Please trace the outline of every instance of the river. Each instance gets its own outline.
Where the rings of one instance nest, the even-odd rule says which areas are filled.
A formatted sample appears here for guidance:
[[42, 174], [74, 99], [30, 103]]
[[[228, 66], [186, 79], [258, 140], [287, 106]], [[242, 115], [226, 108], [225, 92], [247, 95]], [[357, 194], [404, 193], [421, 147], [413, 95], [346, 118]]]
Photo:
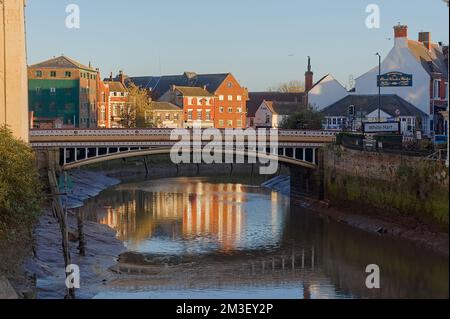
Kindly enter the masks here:
[[[168, 298], [187, 299], [210, 298], [240, 299], [257, 298], [309, 299], [326, 298], [448, 298], [448, 258], [426, 251], [402, 240], [369, 234], [341, 223], [318, 217], [306, 207], [292, 205], [289, 198], [279, 193], [259, 186], [248, 178], [232, 177], [188, 177], [141, 181], [124, 183], [105, 191], [97, 197], [88, 201], [82, 210], [86, 218], [112, 227], [139, 265], [145, 264], [155, 270], [151, 276], [122, 275], [115, 281], [107, 284], [97, 298]], [[380, 267], [380, 289], [367, 289], [365, 267], [374, 263]], [[133, 258], [124, 261], [133, 264]]]

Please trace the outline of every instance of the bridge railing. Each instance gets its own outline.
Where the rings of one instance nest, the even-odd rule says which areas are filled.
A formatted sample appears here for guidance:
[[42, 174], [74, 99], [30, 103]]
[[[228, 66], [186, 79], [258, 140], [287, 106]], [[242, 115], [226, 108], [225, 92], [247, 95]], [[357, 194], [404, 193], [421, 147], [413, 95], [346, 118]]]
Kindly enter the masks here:
[[[46, 130], [34, 129], [30, 131], [30, 137], [46, 137], [81, 136], [86, 137], [93, 136], [91, 137], [100, 136], [123, 136], [121, 137], [130, 136], [169, 136], [173, 129], [54, 129]], [[323, 130], [278, 130], [278, 135], [281, 136], [304, 137], [334, 137], [339, 133], [335, 131]], [[234, 134], [239, 135], [239, 131], [234, 131]], [[245, 130], [240, 134], [245, 135]], [[267, 135], [270, 130], [266, 130]]]

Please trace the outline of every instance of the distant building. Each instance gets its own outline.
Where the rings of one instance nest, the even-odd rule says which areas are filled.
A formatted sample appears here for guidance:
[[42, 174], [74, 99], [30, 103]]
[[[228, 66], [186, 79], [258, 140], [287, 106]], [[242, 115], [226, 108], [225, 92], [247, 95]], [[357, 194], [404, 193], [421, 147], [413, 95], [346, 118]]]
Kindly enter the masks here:
[[98, 96], [98, 128], [111, 128], [111, 117], [109, 104], [110, 100], [110, 93], [109, 86], [99, 79], [98, 84], [97, 92]]
[[320, 111], [339, 100], [347, 96], [349, 93], [346, 88], [339, 83], [331, 74], [327, 74], [316, 83], [313, 86], [308, 92], [308, 101], [310, 106], [314, 109]]
[[[384, 59], [381, 66], [382, 82], [382, 94], [394, 94], [404, 99], [429, 116], [428, 120], [423, 122], [422, 129], [426, 136], [432, 133], [442, 134], [448, 130], [444, 127], [445, 122], [441, 113], [448, 107], [448, 46], [432, 42], [430, 32], [419, 32], [418, 41], [408, 39], [408, 27], [404, 25], [394, 26], [395, 46]], [[376, 67], [356, 79], [356, 94], [378, 94], [378, 65]]]
[[279, 128], [283, 122], [290, 116], [306, 108], [305, 103], [291, 102], [283, 102], [263, 101], [262, 103], [255, 113], [254, 124], [256, 128]]
[[[151, 119], [153, 123], [155, 123], [158, 128], [168, 128], [172, 129], [179, 128], [184, 128], [184, 113], [183, 109], [172, 103], [168, 102], [152, 102], [152, 117]], [[146, 113], [146, 121], [150, 120], [149, 119], [147, 114]]]
[[404, 99], [396, 95], [381, 95], [381, 102], [382, 107], [378, 109], [378, 95], [348, 95], [348, 96], [329, 106], [322, 111], [325, 117], [324, 129], [331, 130], [361, 130], [363, 122], [378, 122], [379, 113], [381, 122], [388, 122], [393, 121], [400, 122], [401, 130], [401, 134], [413, 136], [418, 130], [422, 130], [422, 124], [428, 120], [428, 115]]
[[261, 105], [264, 101], [281, 102], [286, 102], [305, 103], [306, 94], [304, 92], [294, 93], [270, 92], [249, 92], [249, 100], [247, 103], [247, 107], [248, 111], [247, 116], [247, 121], [248, 127], [255, 127], [255, 118], [256, 112]]
[[231, 73], [217, 74], [198, 74], [191, 72], [186, 72], [182, 75], [135, 77], [129, 77], [125, 79], [125, 83], [132, 83], [148, 91], [153, 101], [158, 101], [174, 85], [178, 87], [192, 87], [203, 88], [211, 94], [215, 96], [216, 100], [214, 115], [214, 126], [218, 128], [246, 128], [247, 103], [248, 97], [248, 90], [240, 85], [236, 79]]
[[131, 100], [130, 102], [129, 92], [125, 84], [125, 80], [121, 71], [118, 80], [113, 79], [112, 77], [108, 80], [103, 82], [108, 88], [106, 92], [109, 92], [108, 101], [108, 110], [106, 114], [108, 124], [107, 128], [123, 128], [127, 126], [125, 122], [125, 115], [132, 111], [133, 104]]
[[98, 120], [98, 97], [97, 90], [99, 78], [98, 77], [98, 71], [90, 66], [86, 66], [76, 61], [64, 56], [60, 56], [28, 67], [29, 101], [29, 110], [33, 112], [36, 118], [42, 118], [53, 119], [62, 118], [63, 125], [82, 128], [96, 128]]
[[183, 116], [182, 120], [185, 128], [213, 128], [215, 125], [214, 118], [215, 120], [215, 111], [216, 97], [205, 89], [207, 88], [177, 86], [173, 85], [170, 90], [165, 93], [159, 100], [161, 102], [169, 102], [175, 104], [183, 110]]

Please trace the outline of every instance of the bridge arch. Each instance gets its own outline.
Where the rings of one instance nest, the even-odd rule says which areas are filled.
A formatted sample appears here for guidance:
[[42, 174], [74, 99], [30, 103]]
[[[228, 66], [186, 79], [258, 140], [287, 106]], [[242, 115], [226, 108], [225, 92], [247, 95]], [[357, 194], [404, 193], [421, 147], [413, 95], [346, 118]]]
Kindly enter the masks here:
[[[69, 163], [65, 163], [61, 166], [63, 170], [70, 170], [90, 165], [114, 160], [146, 156], [165, 155], [170, 154], [172, 148], [168, 147], [162, 147], [158, 148], [142, 149], [135, 150], [131, 150], [109, 154], [93, 156], [94, 157], [89, 157]], [[297, 166], [312, 170], [318, 169], [316, 163], [314, 163], [283, 155], [279, 155], [264, 153], [259, 153], [254, 151], [226, 150], [216, 150], [215, 152], [225, 155], [256, 156], [254, 157], [257, 158], [273, 161], [277, 161], [291, 166]], [[190, 150], [192, 154], [194, 151]]]

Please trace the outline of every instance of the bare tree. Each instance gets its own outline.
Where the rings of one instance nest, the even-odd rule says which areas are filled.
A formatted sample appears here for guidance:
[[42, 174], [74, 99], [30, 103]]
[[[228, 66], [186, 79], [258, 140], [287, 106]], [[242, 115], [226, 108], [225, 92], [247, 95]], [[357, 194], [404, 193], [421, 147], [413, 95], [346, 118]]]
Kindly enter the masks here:
[[127, 108], [123, 111], [121, 115], [124, 127], [143, 128], [156, 127], [152, 120], [153, 106], [146, 90], [140, 88], [133, 84], [128, 88], [129, 94], [129, 103]]
[[303, 82], [301, 81], [295, 80], [291, 80], [291, 81], [284, 83], [282, 83], [277, 86], [267, 89], [272, 92], [292, 93], [300, 93], [305, 91], [305, 87]]

